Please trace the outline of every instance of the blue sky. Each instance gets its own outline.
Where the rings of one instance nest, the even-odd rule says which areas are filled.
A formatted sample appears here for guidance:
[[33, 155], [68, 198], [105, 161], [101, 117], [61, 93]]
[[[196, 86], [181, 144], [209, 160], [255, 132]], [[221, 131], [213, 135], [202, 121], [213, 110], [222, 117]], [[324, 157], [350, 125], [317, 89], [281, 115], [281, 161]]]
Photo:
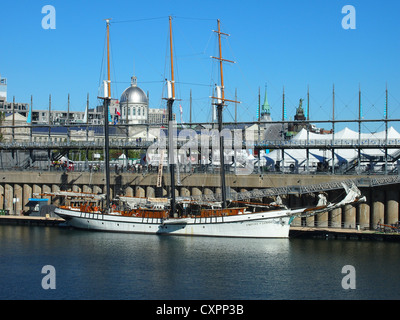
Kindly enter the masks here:
[[[105, 43], [105, 18], [111, 18], [112, 74], [112, 96], [118, 99], [130, 82], [133, 71], [138, 79], [138, 85], [150, 95], [150, 107], [164, 107], [166, 102], [162, 98], [165, 78], [169, 78], [168, 53], [168, 16], [172, 15], [178, 100], [174, 106], [179, 119], [179, 103], [183, 108], [183, 121], [189, 121], [189, 94], [192, 89], [194, 121], [211, 121], [210, 97], [213, 83], [218, 81], [217, 65], [209, 56], [217, 55], [216, 36], [212, 30], [217, 28], [217, 19], [221, 20], [222, 31], [232, 36], [223, 38], [223, 55], [225, 59], [236, 60], [236, 64], [223, 64], [227, 99], [234, 99], [236, 88], [238, 99], [242, 102], [238, 107], [238, 121], [251, 121], [256, 119], [258, 104], [258, 91], [261, 87], [261, 100], [264, 100], [264, 88], [266, 83], [273, 119], [280, 120], [282, 111], [282, 91], [285, 86], [287, 116], [292, 118], [300, 98], [306, 99], [307, 85], [310, 90], [310, 120], [332, 120], [332, 86], [335, 85], [335, 119], [354, 119], [358, 117], [358, 89], [361, 85], [363, 117], [368, 118], [383, 118], [386, 82], [389, 90], [389, 118], [400, 118], [400, 79], [400, 25], [398, 18], [400, 3], [394, 0], [375, 1], [367, 0], [302, 0], [195, 1], [65, 1], [57, 0], [37, 1], [5, 1], [1, 4], [0, 35], [0, 74], [8, 79], [8, 101], [14, 96], [18, 102], [29, 102], [33, 94], [34, 109], [48, 109], [48, 96], [52, 94], [52, 109], [66, 109], [68, 92], [71, 96], [71, 110], [84, 110], [88, 92], [91, 106], [96, 106], [99, 82], [105, 75], [105, 67], [102, 63]], [[342, 7], [349, 4], [356, 8], [356, 30], [342, 29]], [[56, 8], [56, 30], [42, 29], [42, 7], [48, 4]], [[224, 120], [233, 121], [234, 107], [231, 103], [224, 111]], [[364, 131], [384, 130], [383, 123], [367, 126]]]

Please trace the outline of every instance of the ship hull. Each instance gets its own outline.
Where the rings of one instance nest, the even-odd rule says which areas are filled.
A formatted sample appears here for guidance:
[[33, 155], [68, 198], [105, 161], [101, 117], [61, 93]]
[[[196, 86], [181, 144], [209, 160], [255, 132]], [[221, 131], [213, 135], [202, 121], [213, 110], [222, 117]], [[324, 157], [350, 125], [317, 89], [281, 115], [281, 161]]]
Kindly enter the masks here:
[[55, 213], [66, 220], [68, 225], [80, 229], [104, 231], [164, 235], [201, 236], [230, 237], [274, 238], [288, 238], [291, 219], [289, 210], [281, 210], [265, 212], [244, 214], [232, 216], [199, 218], [168, 219], [152, 218], [130, 217], [112, 214], [108, 215], [93, 213], [85, 213], [66, 209], [56, 208]]

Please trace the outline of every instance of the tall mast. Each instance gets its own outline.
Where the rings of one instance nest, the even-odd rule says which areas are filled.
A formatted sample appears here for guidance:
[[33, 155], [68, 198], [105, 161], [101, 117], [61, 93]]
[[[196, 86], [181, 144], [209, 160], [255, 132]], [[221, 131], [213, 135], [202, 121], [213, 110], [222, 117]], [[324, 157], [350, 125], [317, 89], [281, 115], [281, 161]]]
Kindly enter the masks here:
[[284, 133], [284, 123], [283, 123], [285, 120], [285, 91], [283, 86], [282, 101], [282, 131], [283, 129], [282, 133]]
[[[222, 56], [221, 37], [220, 25], [220, 21], [219, 19], [217, 20], [218, 26], [218, 33], [219, 51], [220, 70], [221, 84], [221, 88], [222, 106], [224, 103], [224, 86], [223, 69]], [[225, 35], [227, 35], [226, 33]]]
[[110, 19], [106, 19], [107, 27], [107, 65], [108, 83], [107, 81], [108, 87], [108, 98], [111, 98], [111, 89], [110, 72], [110, 46], [109, 35], [109, 31]]
[[225, 174], [224, 151], [224, 139], [221, 134], [222, 128], [222, 116], [223, 108], [225, 104], [225, 101], [235, 102], [237, 101], [229, 100], [225, 99], [224, 90], [223, 65], [223, 61], [234, 63], [233, 61], [227, 60], [222, 58], [221, 34], [228, 36], [230, 34], [222, 33], [220, 29], [220, 22], [219, 18], [217, 21], [218, 27], [218, 31], [212, 30], [218, 34], [219, 52], [219, 57], [211, 57], [220, 61], [220, 75], [221, 79], [220, 80], [221, 84], [220, 87], [217, 87], [217, 97], [211, 97], [218, 100], [216, 104], [217, 108], [218, 129], [220, 137], [220, 162], [221, 170], [220, 168], [221, 179], [222, 209], [226, 208], [226, 187]]
[[107, 71], [108, 75], [107, 90], [107, 96], [103, 97], [104, 101], [103, 107], [104, 119], [104, 129], [105, 149], [104, 166], [105, 164], [106, 192], [106, 204], [105, 213], [108, 213], [110, 209], [110, 179], [109, 156], [109, 133], [108, 112], [109, 108], [111, 99], [111, 92], [110, 69], [110, 54], [109, 35], [109, 31], [110, 19], [106, 19], [107, 29], [107, 65], [108, 69]]
[[[260, 88], [259, 86], [258, 95], [258, 119], [257, 119], [260, 124], [260, 122], [261, 118], [261, 111], [260, 96]], [[260, 125], [259, 123], [259, 127]]]
[[169, 20], [170, 42], [171, 80], [168, 84], [169, 85], [167, 105], [168, 113], [168, 150], [170, 173], [170, 180], [171, 184], [170, 188], [171, 192], [171, 207], [170, 216], [173, 217], [175, 213], [176, 209], [175, 181], [175, 165], [173, 143], [174, 138], [173, 133], [173, 105], [175, 98], [174, 72], [173, 63], [173, 50], [172, 27], [172, 18], [170, 15]]
[[386, 144], [385, 153], [385, 175], [387, 174], [387, 170], [388, 152], [387, 146], [388, 140], [388, 101], [388, 93], [387, 84], [386, 82], [385, 99], [385, 146]]
[[361, 158], [361, 151], [360, 147], [361, 143], [361, 120], [362, 116], [361, 107], [361, 87], [359, 83], [359, 95], [358, 104], [359, 110], [358, 129], [358, 146], [359, 144], [358, 151], [358, 162], [357, 167], [360, 168]]
[[[169, 22], [170, 40], [170, 52], [171, 70], [171, 81], [172, 95], [171, 99], [174, 100], [175, 98], [175, 92], [174, 77], [174, 73], [173, 54], [173, 47], [172, 28], [172, 18], [173, 17], [169, 16]], [[171, 118], [170, 120], [172, 120]]]
[[[307, 86], [307, 120], [308, 122], [310, 118], [309, 116], [310, 112], [309, 105], [309, 86]], [[309, 127], [309, 122], [308, 125]]]
[[[335, 144], [335, 88], [333, 83], [333, 88], [332, 97], [333, 101], [332, 108], [332, 143], [334, 147]], [[334, 148], [332, 147], [331, 153], [332, 151], [332, 174], [336, 173], [335, 172], [335, 165]]]
[[192, 89], [190, 89], [190, 122], [189, 120], [191, 126], [192, 122]]

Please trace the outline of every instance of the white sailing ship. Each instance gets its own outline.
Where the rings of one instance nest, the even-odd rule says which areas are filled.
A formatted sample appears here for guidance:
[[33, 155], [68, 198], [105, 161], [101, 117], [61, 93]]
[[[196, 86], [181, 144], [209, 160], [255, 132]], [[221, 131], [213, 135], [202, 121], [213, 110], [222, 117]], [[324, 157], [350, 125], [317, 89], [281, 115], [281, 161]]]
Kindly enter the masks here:
[[[171, 187], [171, 199], [158, 198], [148, 199], [131, 199], [122, 197], [118, 200], [121, 205], [111, 205], [109, 194], [103, 196], [84, 194], [74, 195], [70, 193], [69, 197], [75, 199], [68, 204], [55, 209], [55, 213], [66, 220], [67, 224], [76, 228], [90, 230], [167, 235], [239, 237], [278, 238], [288, 238], [291, 221], [297, 216], [315, 214], [333, 209], [336, 205], [326, 203], [326, 199], [322, 198], [316, 208], [305, 208], [293, 210], [284, 206], [280, 202], [267, 205], [256, 205], [228, 207], [226, 197], [224, 162], [223, 151], [220, 147], [222, 202], [209, 203], [187, 200], [176, 200], [175, 195], [175, 167], [174, 163], [169, 163]], [[218, 19], [218, 29], [217, 33], [219, 38], [219, 57], [221, 72], [221, 83], [216, 101], [218, 116], [218, 125], [220, 133], [222, 128], [222, 110], [227, 100], [224, 96], [224, 88], [222, 66], [222, 61], [229, 61], [222, 58], [221, 49], [221, 38], [220, 23]], [[171, 17], [170, 21], [171, 81], [169, 81], [169, 95], [167, 102], [169, 119], [172, 120], [172, 106], [175, 98], [174, 84]], [[346, 204], [359, 201], [361, 194], [356, 187], [347, 190]], [[108, 122], [105, 120], [105, 163], [109, 162], [108, 137]], [[107, 120], [110, 97], [110, 77], [108, 83], [108, 96], [104, 98], [104, 116]], [[106, 191], [110, 190], [109, 183], [110, 179], [109, 166], [106, 165]], [[107, 39], [109, 39], [109, 23], [107, 19]], [[172, 135], [173, 130], [168, 130], [168, 134]], [[235, 205], [232, 201], [229, 205]], [[105, 202], [104, 206], [99, 205]], [[178, 205], [180, 210], [176, 210]], [[248, 209], [252, 206], [252, 210]]]

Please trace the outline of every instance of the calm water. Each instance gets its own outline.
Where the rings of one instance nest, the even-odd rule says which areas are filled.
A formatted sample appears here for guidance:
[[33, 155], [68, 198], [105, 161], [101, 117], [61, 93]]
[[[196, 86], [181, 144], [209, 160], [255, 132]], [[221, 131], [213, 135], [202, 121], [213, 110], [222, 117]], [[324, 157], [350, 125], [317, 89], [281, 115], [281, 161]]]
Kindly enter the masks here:
[[[0, 299], [208, 299], [375, 299], [400, 299], [400, 243], [340, 240], [300, 239], [283, 240], [277, 239], [243, 239], [154, 236], [90, 232], [59, 228], [10, 226], [0, 226]], [[56, 271], [56, 289], [44, 290], [41, 285], [44, 276], [41, 272], [43, 265], [53, 265]], [[341, 272], [344, 265], [353, 265], [356, 271], [356, 289], [343, 289], [341, 283], [344, 276]]]

